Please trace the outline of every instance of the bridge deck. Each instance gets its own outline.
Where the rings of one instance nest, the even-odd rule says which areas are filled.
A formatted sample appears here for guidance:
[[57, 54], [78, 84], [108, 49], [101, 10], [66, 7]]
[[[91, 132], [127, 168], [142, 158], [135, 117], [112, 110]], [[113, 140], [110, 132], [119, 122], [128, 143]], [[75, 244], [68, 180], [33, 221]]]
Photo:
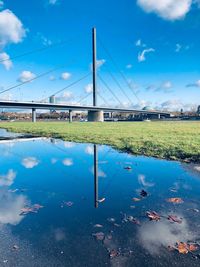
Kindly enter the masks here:
[[2, 108], [6, 108], [25, 109], [39, 109], [52, 110], [50, 109], [59, 110], [69, 110], [96, 111], [113, 112], [117, 112], [136, 113], [151, 114], [170, 115], [170, 113], [161, 111], [153, 110], [148, 111], [144, 110], [130, 109], [122, 108], [118, 108], [95, 106], [87, 106], [77, 105], [57, 104], [48, 103], [32, 102], [27, 102], [7, 101], [0, 101], [0, 107]]

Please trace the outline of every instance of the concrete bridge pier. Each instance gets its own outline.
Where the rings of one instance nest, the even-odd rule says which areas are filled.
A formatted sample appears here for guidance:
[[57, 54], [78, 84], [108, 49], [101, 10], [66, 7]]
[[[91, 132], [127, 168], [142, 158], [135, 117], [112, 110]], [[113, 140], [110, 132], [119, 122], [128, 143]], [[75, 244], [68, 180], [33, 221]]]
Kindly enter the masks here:
[[35, 123], [36, 121], [36, 109], [34, 108], [32, 108], [32, 122]]
[[104, 120], [104, 115], [103, 111], [88, 111], [88, 121], [91, 122], [103, 122]]
[[72, 110], [69, 110], [69, 122], [72, 123], [73, 121], [73, 115]]

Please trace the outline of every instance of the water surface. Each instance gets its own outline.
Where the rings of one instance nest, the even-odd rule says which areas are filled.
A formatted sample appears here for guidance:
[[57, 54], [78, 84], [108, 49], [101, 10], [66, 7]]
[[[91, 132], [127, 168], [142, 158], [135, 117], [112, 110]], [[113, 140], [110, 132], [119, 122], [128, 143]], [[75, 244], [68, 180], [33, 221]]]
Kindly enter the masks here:
[[[181, 254], [176, 250], [170, 251], [168, 246], [175, 247], [177, 242], [200, 243], [199, 197], [200, 187], [200, 176], [198, 172], [193, 172], [186, 166], [179, 163], [143, 157], [136, 157], [125, 153], [121, 153], [107, 146], [97, 146], [97, 158], [94, 162], [94, 144], [77, 144], [51, 139], [22, 142], [0, 142], [0, 266], [19, 267], [68, 267], [139, 266], [200, 266], [199, 250], [191, 253]], [[156, 211], [161, 217], [160, 221], [150, 221], [146, 214], [147, 211]], [[166, 199], [180, 197], [184, 202], [180, 204], [168, 203]], [[33, 208], [36, 203], [40, 205], [38, 209], [25, 215], [22, 212], [24, 208]], [[176, 215], [182, 223], [168, 221], [168, 215]], [[94, 177], [94, 166], [96, 162], [98, 169], [98, 177]], [[147, 197], [140, 197], [141, 189], [148, 193]], [[132, 201], [136, 198], [141, 201]], [[6, 133], [1, 131], [0, 135]]]

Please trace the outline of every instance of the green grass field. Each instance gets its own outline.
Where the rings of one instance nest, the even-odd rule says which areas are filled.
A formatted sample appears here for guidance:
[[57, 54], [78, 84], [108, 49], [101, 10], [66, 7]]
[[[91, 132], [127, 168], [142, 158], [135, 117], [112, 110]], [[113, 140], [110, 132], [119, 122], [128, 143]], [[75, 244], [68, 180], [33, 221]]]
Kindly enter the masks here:
[[0, 122], [0, 128], [4, 128], [10, 131], [28, 133], [38, 134], [42, 136], [60, 138], [64, 140], [78, 142], [85, 142], [110, 145], [118, 149], [136, 154], [183, 161], [194, 162], [200, 162], [200, 122], [135, 122], [93, 123], [82, 123], [76, 122], [72, 123], [64, 122], [39, 122], [35, 123], [27, 122]]

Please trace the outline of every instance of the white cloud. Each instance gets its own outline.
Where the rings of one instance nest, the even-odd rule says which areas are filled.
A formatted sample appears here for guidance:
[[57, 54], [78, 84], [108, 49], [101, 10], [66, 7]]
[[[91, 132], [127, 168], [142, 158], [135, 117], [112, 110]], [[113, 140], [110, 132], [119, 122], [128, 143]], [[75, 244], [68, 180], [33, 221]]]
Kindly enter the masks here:
[[145, 54], [146, 56], [147, 53], [154, 52], [155, 52], [155, 49], [151, 48], [147, 49], [145, 49], [141, 52], [138, 54], [138, 62], [142, 62], [146, 60]]
[[[97, 69], [101, 68], [106, 62], [106, 60], [105, 59], [101, 59], [96, 61], [96, 65]], [[93, 66], [92, 62], [90, 65], [91, 71], [93, 67]]]
[[16, 172], [15, 172], [11, 169], [10, 169], [7, 174], [3, 175], [0, 175], [0, 186], [9, 186], [13, 184], [14, 180], [16, 177]]
[[33, 157], [26, 157], [28, 158], [24, 158], [21, 163], [25, 168], [30, 169], [34, 168], [35, 167], [39, 164], [39, 160], [37, 158]]
[[0, 8], [1, 10], [4, 6], [4, 2], [1, 0], [0, 1]]
[[160, 17], [167, 20], [174, 20], [184, 18], [184, 17], [190, 10], [192, 4], [192, 0], [145, 0], [137, 0], [137, 4], [146, 12], [149, 13], [154, 13], [158, 15]]
[[52, 45], [53, 42], [42, 34], [43, 33], [38, 32], [37, 35], [37, 37], [41, 42], [44, 46], [48, 46]]
[[200, 88], [200, 80], [195, 81], [197, 82], [191, 83], [186, 85], [186, 87], [196, 87]]
[[65, 148], [73, 148], [75, 145], [75, 143], [69, 142], [64, 142], [63, 144]]
[[90, 145], [88, 145], [87, 147], [86, 145], [85, 152], [90, 155], [94, 155], [94, 147]]
[[51, 75], [49, 78], [50, 81], [55, 81], [56, 80], [55, 76]]
[[99, 68], [105, 64], [106, 62], [106, 60], [104, 59], [100, 59], [102, 60], [97, 60], [97, 61], [96, 65], [97, 63], [97, 68]]
[[58, 0], [50, 0], [48, 1], [49, 5], [54, 5], [58, 3]]
[[68, 80], [71, 76], [71, 74], [67, 72], [65, 72], [61, 74], [60, 78], [63, 80]]
[[92, 93], [93, 91], [93, 84], [89, 84], [85, 86], [85, 92], [88, 93]]
[[133, 65], [130, 64], [126, 65], [127, 70], [128, 69], [131, 69], [133, 67], [131, 66]]
[[63, 98], [70, 99], [74, 96], [73, 95], [71, 91], [65, 91], [62, 96]]
[[14, 43], [16, 44], [22, 41], [26, 34], [26, 30], [24, 28], [22, 23], [16, 15], [11, 11], [7, 9], [0, 12], [0, 45], [3, 46], [4, 46], [10, 43]]
[[139, 39], [135, 42], [135, 46], [140, 47], [146, 47], [146, 44], [142, 43], [142, 41], [143, 40]]
[[74, 160], [67, 158], [62, 161], [63, 163], [63, 165], [68, 166], [72, 166], [73, 165], [73, 161]]
[[180, 44], [176, 44], [176, 47], [175, 52], [180, 52], [180, 51], [182, 47]]
[[22, 71], [18, 79], [19, 82], [28, 82], [28, 81], [33, 79], [37, 76], [35, 74], [30, 71]]
[[10, 57], [7, 53], [3, 52], [4, 53], [0, 53], [0, 64], [2, 64], [5, 68], [6, 70], [10, 70], [12, 68], [13, 64], [11, 60], [10, 61]]

